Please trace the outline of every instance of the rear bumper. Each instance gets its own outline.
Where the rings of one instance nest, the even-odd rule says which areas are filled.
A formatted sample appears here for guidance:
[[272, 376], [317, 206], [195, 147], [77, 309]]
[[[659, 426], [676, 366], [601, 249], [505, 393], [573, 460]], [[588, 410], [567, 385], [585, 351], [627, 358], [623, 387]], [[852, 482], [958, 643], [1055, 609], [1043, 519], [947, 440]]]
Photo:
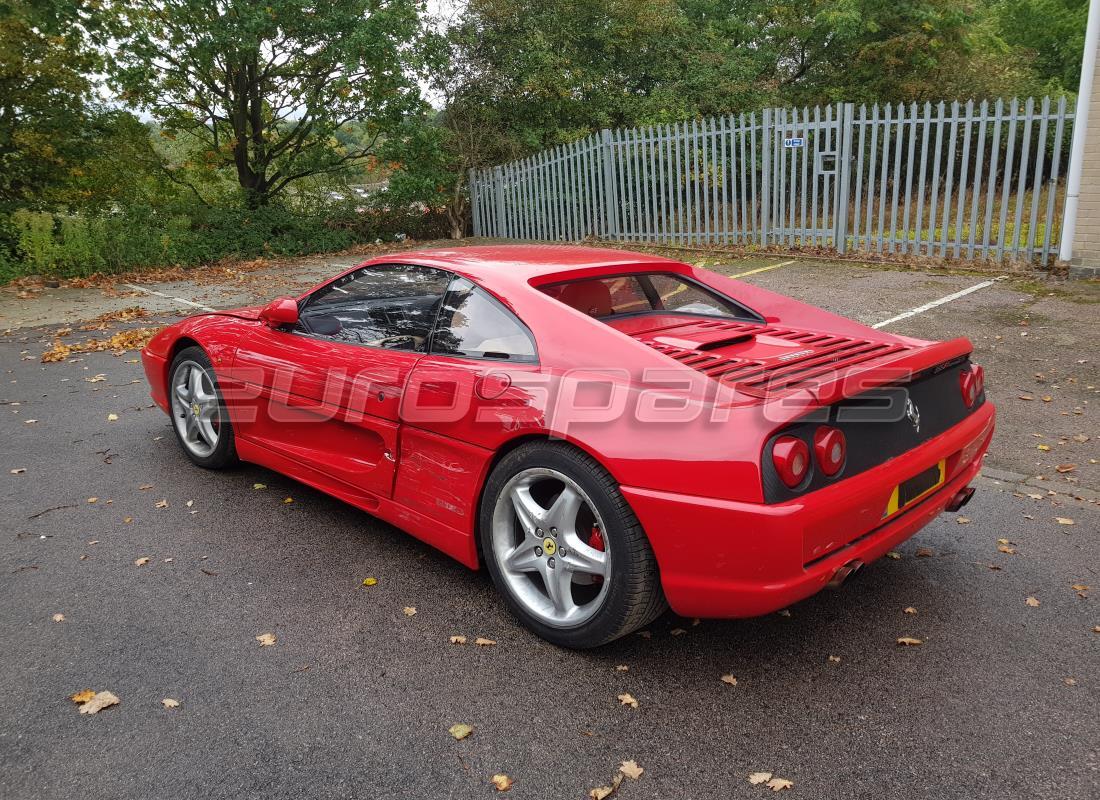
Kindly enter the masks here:
[[[994, 430], [994, 409], [988, 402], [961, 423], [941, 435], [880, 466], [792, 501], [773, 505], [733, 502], [623, 486], [622, 490], [648, 534], [660, 567], [663, 589], [672, 608], [680, 615], [706, 617], [748, 617], [772, 612], [812, 595], [827, 585], [839, 568], [854, 559], [866, 563], [879, 558], [922, 528], [945, 509], [957, 493], [977, 475]], [[945, 459], [946, 483], [914, 505], [884, 522], [882, 516], [895, 485]]]

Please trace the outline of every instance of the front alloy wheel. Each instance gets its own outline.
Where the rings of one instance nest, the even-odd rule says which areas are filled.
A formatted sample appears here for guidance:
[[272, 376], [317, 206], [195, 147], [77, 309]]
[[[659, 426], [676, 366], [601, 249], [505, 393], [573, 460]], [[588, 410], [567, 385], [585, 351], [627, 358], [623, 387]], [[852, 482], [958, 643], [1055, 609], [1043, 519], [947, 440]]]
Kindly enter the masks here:
[[237, 462], [233, 432], [213, 368], [204, 351], [198, 347], [190, 347], [181, 351], [172, 362], [168, 392], [174, 431], [185, 452], [194, 463], [205, 468], [217, 469], [232, 465]]

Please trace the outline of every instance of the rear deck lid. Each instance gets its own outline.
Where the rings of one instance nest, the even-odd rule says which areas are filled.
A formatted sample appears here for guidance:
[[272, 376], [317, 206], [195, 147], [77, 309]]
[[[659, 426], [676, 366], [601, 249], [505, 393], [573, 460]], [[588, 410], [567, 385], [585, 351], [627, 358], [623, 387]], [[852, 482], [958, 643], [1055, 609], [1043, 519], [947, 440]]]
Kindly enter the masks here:
[[619, 326], [614, 320], [608, 323], [661, 353], [745, 395], [763, 400], [816, 385], [835, 377], [837, 373], [903, 354], [912, 348], [905, 344], [821, 333], [782, 326], [725, 320], [687, 319], [664, 314], [659, 324], [647, 328], [634, 324]]

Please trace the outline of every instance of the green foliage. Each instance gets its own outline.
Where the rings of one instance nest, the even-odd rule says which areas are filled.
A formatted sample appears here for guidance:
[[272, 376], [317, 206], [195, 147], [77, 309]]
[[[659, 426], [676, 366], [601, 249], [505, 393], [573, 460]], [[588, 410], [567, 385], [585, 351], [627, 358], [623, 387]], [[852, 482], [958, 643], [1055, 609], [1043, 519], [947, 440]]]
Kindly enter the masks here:
[[[312, 175], [339, 172], [369, 157], [378, 138], [420, 106], [418, 87], [409, 72], [415, 65], [415, 45], [422, 32], [417, 0], [328, 0], [320, 5], [310, 0], [228, 0], [214, 4], [206, 0], [125, 0], [111, 30], [117, 42], [111, 62], [112, 85], [133, 105], [151, 111], [169, 135], [186, 134], [196, 147], [191, 160], [204, 170], [233, 170], [248, 206], [255, 208], [269, 203], [295, 181]], [[366, 128], [367, 140], [342, 147], [336, 136], [354, 120]], [[199, 190], [184, 174], [175, 177]]]
[[1045, 84], [1050, 91], [1076, 92], [1079, 82], [1088, 6], [1088, 0], [999, 0], [992, 9], [997, 33], [1005, 43], [1034, 62], [1032, 66], [1037, 79]]
[[72, 277], [160, 266], [194, 266], [224, 259], [298, 255], [338, 250], [379, 239], [391, 242], [398, 233], [414, 238], [434, 238], [443, 235], [444, 224], [442, 215], [412, 210], [394, 211], [361, 210], [347, 205], [320, 206], [307, 210], [271, 205], [255, 210], [233, 207], [192, 206], [163, 212], [146, 206], [131, 206], [118, 213], [84, 214], [59, 214], [21, 210], [10, 217], [19, 253], [18, 261], [0, 259], [0, 279], [10, 279], [24, 273]]

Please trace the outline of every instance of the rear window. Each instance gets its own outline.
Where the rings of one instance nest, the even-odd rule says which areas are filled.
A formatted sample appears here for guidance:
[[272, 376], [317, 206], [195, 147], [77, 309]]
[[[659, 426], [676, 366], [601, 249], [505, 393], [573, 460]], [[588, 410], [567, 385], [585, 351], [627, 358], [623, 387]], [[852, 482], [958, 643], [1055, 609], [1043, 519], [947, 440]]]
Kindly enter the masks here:
[[581, 280], [551, 285], [541, 288], [546, 294], [590, 316], [601, 318], [651, 313], [669, 313], [739, 319], [759, 322], [763, 319], [750, 309], [728, 297], [685, 277], [669, 273], [637, 273], [632, 274]]

